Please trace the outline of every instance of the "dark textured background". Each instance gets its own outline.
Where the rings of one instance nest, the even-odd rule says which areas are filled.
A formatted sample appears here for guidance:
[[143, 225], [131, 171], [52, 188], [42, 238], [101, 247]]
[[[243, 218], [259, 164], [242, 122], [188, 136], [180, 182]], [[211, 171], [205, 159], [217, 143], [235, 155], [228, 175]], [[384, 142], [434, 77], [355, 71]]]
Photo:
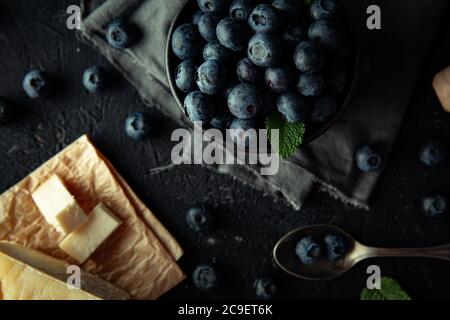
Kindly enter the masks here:
[[[300, 226], [318, 223], [333, 223], [345, 228], [365, 244], [388, 247], [437, 245], [450, 242], [450, 217], [434, 220], [425, 219], [418, 208], [418, 199], [426, 190], [438, 190], [449, 194], [450, 180], [449, 163], [432, 170], [419, 163], [417, 154], [422, 143], [431, 137], [449, 138], [450, 117], [443, 113], [430, 85], [433, 74], [450, 63], [450, 12], [446, 12], [438, 34], [423, 66], [406, 119], [383, 176], [372, 199], [372, 211], [366, 212], [347, 207], [315, 191], [301, 212], [294, 211], [283, 202], [253, 190], [229, 178], [195, 166], [178, 167], [160, 174], [150, 174], [149, 169], [170, 163], [170, 134], [175, 125], [155, 113], [156, 131], [152, 140], [137, 143], [129, 140], [123, 132], [123, 122], [128, 113], [145, 108], [135, 90], [116, 74], [115, 86], [100, 95], [89, 96], [81, 86], [81, 76], [84, 69], [93, 64], [103, 65], [115, 74], [104, 58], [89, 47], [77, 41], [74, 32], [65, 28], [65, 8], [74, 1], [58, 0], [8, 1], [0, 0], [0, 94], [12, 97], [21, 107], [21, 114], [16, 122], [0, 129], [0, 191], [6, 190], [82, 134], [89, 133], [95, 143], [185, 248], [186, 254], [180, 264], [188, 274], [194, 265], [201, 262], [215, 262], [223, 281], [218, 289], [210, 293], [201, 293], [194, 289], [188, 279], [164, 298], [253, 298], [252, 282], [255, 277], [263, 274], [273, 277], [278, 285], [280, 298], [303, 299], [358, 299], [367, 277], [365, 273], [367, 266], [374, 263], [380, 265], [383, 275], [396, 278], [414, 298], [450, 298], [450, 263], [423, 259], [385, 259], [363, 263], [338, 280], [326, 282], [308, 282], [295, 279], [283, 274], [272, 265], [271, 250], [277, 239], [290, 230]], [[57, 94], [45, 100], [29, 100], [21, 90], [21, 79], [28, 68], [42, 68], [52, 74], [60, 85]], [[186, 208], [203, 199], [214, 206], [219, 222], [217, 230], [205, 235], [197, 235], [188, 230], [184, 221]]]

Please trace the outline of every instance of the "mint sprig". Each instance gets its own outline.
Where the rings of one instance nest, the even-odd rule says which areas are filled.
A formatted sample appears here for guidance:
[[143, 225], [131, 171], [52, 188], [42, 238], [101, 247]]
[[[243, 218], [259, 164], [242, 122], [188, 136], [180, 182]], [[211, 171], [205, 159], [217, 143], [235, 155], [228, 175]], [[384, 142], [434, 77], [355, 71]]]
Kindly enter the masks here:
[[[290, 123], [285, 120], [279, 112], [274, 112], [266, 117], [266, 128], [268, 131], [268, 138], [276, 152], [283, 158], [287, 158], [295, 153], [298, 148], [303, 142], [305, 132], [306, 128], [303, 122], [294, 123]], [[279, 140], [278, 147], [273, 141], [273, 137], [270, 131], [278, 128], [279, 132]]]
[[406, 293], [396, 280], [384, 276], [381, 280], [381, 289], [379, 290], [376, 289], [370, 290], [366, 288], [362, 291], [361, 300], [411, 300], [410, 296]]

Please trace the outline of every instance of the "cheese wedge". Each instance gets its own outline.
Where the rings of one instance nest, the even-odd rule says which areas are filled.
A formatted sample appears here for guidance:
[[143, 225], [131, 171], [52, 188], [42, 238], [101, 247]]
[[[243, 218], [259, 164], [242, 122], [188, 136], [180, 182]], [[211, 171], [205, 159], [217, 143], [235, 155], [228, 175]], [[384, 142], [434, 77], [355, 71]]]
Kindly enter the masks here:
[[0, 298], [3, 300], [121, 300], [130, 298], [129, 294], [123, 290], [98, 277], [81, 270], [80, 280], [81, 284], [81, 289], [71, 288], [67, 285], [67, 279], [72, 275], [67, 273], [67, 263], [37, 251], [8, 242], [0, 241]]
[[54, 226], [58, 231], [64, 234], [68, 234], [87, 221], [87, 216], [74, 198], [67, 189], [64, 183], [58, 175], [53, 175], [32, 194], [32, 198], [47, 222]]
[[85, 262], [97, 249], [121, 224], [121, 222], [104, 204], [100, 203], [89, 215], [87, 222], [68, 235], [60, 244], [59, 247], [65, 252], [81, 264]]

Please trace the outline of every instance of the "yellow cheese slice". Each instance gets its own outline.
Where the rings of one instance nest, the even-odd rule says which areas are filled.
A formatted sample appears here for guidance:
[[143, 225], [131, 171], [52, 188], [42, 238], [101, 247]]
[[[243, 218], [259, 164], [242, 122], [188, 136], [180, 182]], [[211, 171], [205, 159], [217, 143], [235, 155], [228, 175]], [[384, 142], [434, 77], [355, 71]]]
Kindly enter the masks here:
[[60, 243], [59, 247], [65, 252], [76, 260], [81, 264], [85, 262], [94, 252], [121, 224], [121, 222], [104, 204], [100, 203], [89, 215], [87, 222], [82, 225], [70, 234]]
[[68, 234], [87, 221], [87, 216], [74, 198], [67, 189], [64, 183], [58, 175], [53, 175], [36, 190], [32, 195], [33, 200], [48, 223], [52, 224], [58, 231], [64, 234]]
[[72, 288], [67, 284], [67, 279], [72, 275], [67, 273], [67, 263], [37, 251], [8, 242], [0, 241], [0, 298], [3, 300], [121, 300], [130, 298], [128, 293], [121, 289], [98, 277], [83, 271], [82, 270], [80, 275], [81, 285], [80, 289]]

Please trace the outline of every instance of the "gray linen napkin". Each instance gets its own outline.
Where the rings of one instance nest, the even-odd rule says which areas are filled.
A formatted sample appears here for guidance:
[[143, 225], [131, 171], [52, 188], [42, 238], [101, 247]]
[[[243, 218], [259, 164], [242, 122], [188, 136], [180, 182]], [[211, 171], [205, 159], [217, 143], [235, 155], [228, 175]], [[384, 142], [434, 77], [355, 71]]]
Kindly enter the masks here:
[[[314, 185], [337, 199], [360, 208], [369, 209], [368, 201], [381, 173], [363, 174], [354, 167], [353, 154], [360, 143], [369, 143], [377, 145], [386, 160], [407, 108], [422, 61], [438, 25], [439, 19], [446, 6], [446, 0], [387, 0], [383, 1], [361, 0], [341, 0], [348, 14], [350, 27], [361, 55], [360, 79], [352, 100], [342, 117], [327, 133], [309, 145], [302, 148], [290, 159], [281, 161], [279, 174], [272, 176], [261, 176], [257, 167], [244, 165], [220, 165], [215, 167], [219, 173], [228, 174], [253, 187], [274, 195], [283, 195], [295, 209], [300, 209]], [[81, 35], [104, 55], [137, 89], [146, 103], [156, 108], [183, 126], [189, 126], [171, 95], [165, 71], [165, 47], [170, 24], [187, 0], [82, 0], [83, 16]], [[130, 49], [118, 50], [109, 47], [104, 38], [104, 28], [111, 20], [123, 16], [139, 27], [143, 35], [141, 41]], [[367, 6], [378, 3], [382, 11], [382, 30], [371, 31], [366, 28]]]

